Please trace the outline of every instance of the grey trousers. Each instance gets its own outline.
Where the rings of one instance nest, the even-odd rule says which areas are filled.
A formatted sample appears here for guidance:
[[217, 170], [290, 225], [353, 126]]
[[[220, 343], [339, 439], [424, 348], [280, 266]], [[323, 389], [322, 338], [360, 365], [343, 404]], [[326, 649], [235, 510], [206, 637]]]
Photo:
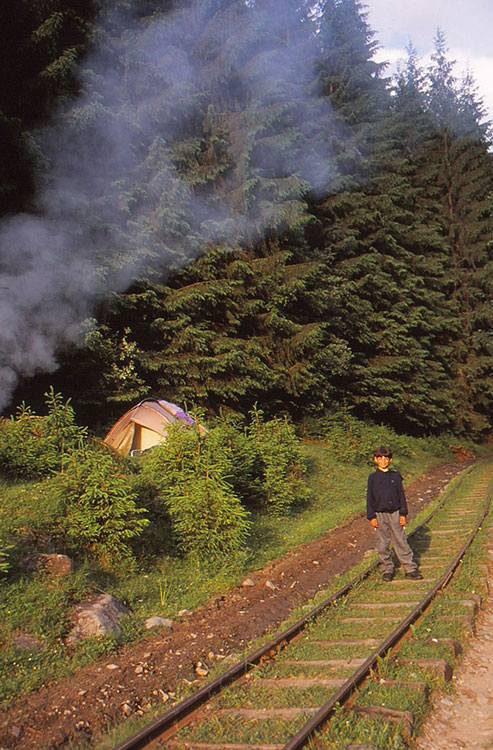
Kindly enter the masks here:
[[393, 573], [394, 569], [394, 565], [390, 549], [390, 544], [392, 541], [397, 556], [406, 573], [410, 573], [416, 570], [417, 566], [413, 558], [413, 552], [408, 543], [406, 533], [404, 527], [400, 526], [399, 519], [400, 515], [399, 511], [392, 513], [375, 513], [379, 528], [375, 529], [377, 540], [377, 546], [378, 556], [381, 567], [382, 573]]

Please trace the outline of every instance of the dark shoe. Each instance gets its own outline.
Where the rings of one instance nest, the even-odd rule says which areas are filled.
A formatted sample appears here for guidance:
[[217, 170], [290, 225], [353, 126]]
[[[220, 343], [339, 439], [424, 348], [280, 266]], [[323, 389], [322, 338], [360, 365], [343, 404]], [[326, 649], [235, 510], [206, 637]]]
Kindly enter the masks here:
[[418, 570], [414, 571], [409, 573], [404, 574], [406, 579], [419, 580], [423, 580], [423, 577], [421, 573], [420, 574]]
[[382, 577], [383, 581], [388, 582], [392, 581], [393, 579], [393, 573], [387, 572], [385, 573], [383, 573]]

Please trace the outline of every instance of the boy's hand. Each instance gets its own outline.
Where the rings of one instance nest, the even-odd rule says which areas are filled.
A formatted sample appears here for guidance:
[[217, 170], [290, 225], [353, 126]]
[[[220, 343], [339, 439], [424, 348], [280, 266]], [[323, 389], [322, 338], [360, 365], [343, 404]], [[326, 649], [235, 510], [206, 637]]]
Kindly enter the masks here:
[[374, 528], [378, 528], [378, 522], [376, 518], [372, 518], [370, 521], [371, 526]]
[[399, 520], [401, 528], [402, 526], [403, 528], [406, 524], [407, 520], [406, 516], [400, 515]]

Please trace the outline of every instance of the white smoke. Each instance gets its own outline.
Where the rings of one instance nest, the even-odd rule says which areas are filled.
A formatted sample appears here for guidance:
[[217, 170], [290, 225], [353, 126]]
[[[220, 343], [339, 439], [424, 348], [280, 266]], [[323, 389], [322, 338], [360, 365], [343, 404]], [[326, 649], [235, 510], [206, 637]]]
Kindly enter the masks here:
[[[205, 251], [212, 238], [234, 246], [247, 236], [267, 230], [274, 217], [257, 209], [254, 214], [225, 197], [201, 199], [179, 173], [169, 155], [174, 141], [189, 142], [192, 149], [197, 111], [206, 112], [210, 103], [217, 114], [220, 101], [249, 101], [244, 117], [253, 133], [258, 108], [269, 107], [284, 115], [286, 131], [294, 133], [291, 149], [276, 147], [276, 132], [271, 133], [272, 146], [264, 145], [262, 155], [266, 178], [286, 179], [286, 207], [301, 180], [320, 190], [326, 182], [331, 161], [315, 124], [330, 116], [327, 106], [309, 91], [308, 82], [313, 78], [314, 46], [290, 42], [300, 32], [282, 0], [263, 1], [261, 10], [234, 2], [222, 14], [220, 23], [206, 12], [214, 3], [197, 1], [153, 22], [128, 20], [122, 28], [109, 30], [104, 18], [99, 36], [105, 41], [81, 65], [82, 94], [77, 101], [60, 112], [52, 126], [35, 136], [46, 163], [35, 212], [8, 218], [0, 228], [0, 410], [7, 406], [20, 377], [55, 370], [60, 346], [81, 341], [84, 321], [91, 316], [97, 302], [111, 293], [123, 291], [153, 264], [160, 275]], [[224, 176], [225, 191], [233, 191], [245, 164], [235, 162]], [[259, 175], [257, 191], [264, 189]], [[256, 53], [248, 55], [254, 43]]]

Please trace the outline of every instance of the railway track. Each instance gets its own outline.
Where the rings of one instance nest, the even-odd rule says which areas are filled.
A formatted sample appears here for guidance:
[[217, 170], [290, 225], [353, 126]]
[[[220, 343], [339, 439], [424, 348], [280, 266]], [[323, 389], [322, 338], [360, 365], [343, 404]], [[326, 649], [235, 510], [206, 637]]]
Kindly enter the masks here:
[[408, 536], [424, 578], [421, 582], [405, 579], [401, 570], [391, 583], [381, 581], [376, 562], [280, 634], [120, 744], [114, 750], [134, 750], [161, 747], [188, 750], [296, 750], [307, 746], [325, 748], [351, 747], [351, 743], [361, 743], [361, 732], [371, 739], [381, 731], [382, 721], [397, 728], [404, 742], [412, 735], [414, 722], [413, 705], [419, 711], [431, 683], [451, 679], [450, 661], [458, 654], [460, 633], [473, 627], [473, 614], [479, 603], [478, 596], [453, 585], [464, 557], [487, 515], [492, 493], [491, 462], [480, 464], [465, 472], [431, 514]]

